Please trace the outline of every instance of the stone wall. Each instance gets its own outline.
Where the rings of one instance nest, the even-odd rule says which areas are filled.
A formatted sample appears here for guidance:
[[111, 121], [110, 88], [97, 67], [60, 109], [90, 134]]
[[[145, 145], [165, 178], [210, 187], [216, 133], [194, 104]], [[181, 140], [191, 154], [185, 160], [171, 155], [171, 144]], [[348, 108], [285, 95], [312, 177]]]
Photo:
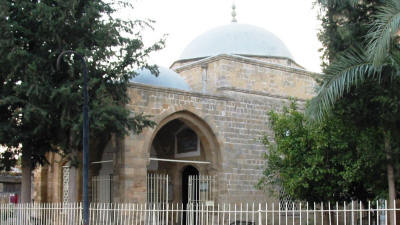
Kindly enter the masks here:
[[288, 67], [297, 69], [304, 70], [304, 68], [299, 65], [294, 61], [290, 59], [278, 57], [270, 57], [252, 56], [247, 56], [248, 58], [255, 59], [268, 63], [273, 64], [275, 64]]
[[[212, 149], [218, 151], [221, 156], [220, 166], [215, 166], [218, 185], [218, 201], [223, 202], [238, 202], [265, 201], [269, 199], [266, 193], [256, 189], [255, 186], [260, 178], [265, 163], [263, 156], [267, 149], [258, 141], [264, 134], [271, 135], [268, 125], [267, 112], [273, 109], [280, 109], [284, 105], [289, 105], [288, 99], [245, 93], [229, 90], [224, 91], [223, 95], [211, 95], [181, 91], [164, 88], [158, 88], [142, 85], [131, 85], [128, 92], [132, 102], [127, 106], [133, 111], [153, 115], [153, 119], [158, 122], [162, 121], [167, 115], [182, 111], [190, 112], [202, 119], [206, 124], [210, 125], [219, 145], [219, 149]], [[145, 183], [146, 167], [148, 163], [149, 149], [145, 142], [150, 142], [155, 134], [155, 129], [147, 129], [142, 134], [125, 138], [124, 149], [121, 153], [118, 165], [119, 183], [118, 196], [114, 197], [120, 201], [132, 201], [139, 202], [145, 200]]]
[[219, 88], [225, 88], [245, 91], [258, 92], [270, 95], [282, 97], [294, 97], [303, 100], [310, 99], [314, 94], [314, 88], [316, 84], [314, 78], [315, 75], [302, 69], [296, 68], [270, 63], [265, 60], [273, 60], [267, 58], [263, 61], [240, 56], [221, 55], [212, 57], [178, 67], [173, 67], [187, 82], [194, 91], [205, 93], [217, 93]]
[[33, 185], [34, 189], [34, 193], [32, 193], [32, 197], [35, 202], [62, 202], [62, 168], [63, 164], [61, 163], [62, 157], [58, 154], [53, 153], [49, 153], [45, 156], [50, 163], [43, 166], [40, 166], [34, 170], [34, 180]]
[[[272, 110], [281, 110], [283, 105], [289, 105], [289, 98], [294, 97], [303, 102], [313, 96], [314, 75], [304, 70], [270, 63], [239, 56], [220, 55], [184, 64], [177, 63], [172, 66], [189, 84], [194, 91], [190, 92], [137, 84], [131, 84], [128, 89], [130, 101], [127, 107], [134, 113], [143, 113], [147, 115], [151, 115], [157, 126], [153, 128], [146, 128], [142, 133], [137, 135], [131, 134], [122, 139], [115, 138], [108, 146], [107, 157], [102, 159], [113, 159], [112, 167], [113, 173], [113, 202], [146, 202], [146, 178], [152, 141], [158, 130], [168, 122], [174, 119], [180, 119], [198, 134], [201, 141], [204, 155], [198, 158], [184, 158], [188, 160], [204, 160], [212, 163], [206, 166], [196, 166], [201, 174], [217, 176], [217, 201], [224, 203], [273, 201], [272, 197], [262, 191], [256, 189], [255, 186], [261, 177], [265, 162], [263, 157], [267, 150], [258, 140], [265, 135], [272, 136], [272, 132], [269, 128], [267, 113]], [[35, 183], [37, 190], [37, 199], [41, 201], [61, 201], [62, 193], [62, 166], [59, 156], [49, 154], [51, 164], [44, 167], [39, 171]], [[182, 170], [187, 164], [183, 163], [170, 168], [174, 185], [179, 188], [182, 184], [177, 180]], [[100, 167], [90, 172], [93, 176], [102, 171]], [[101, 152], [97, 157], [91, 156], [91, 159], [101, 160]], [[82, 182], [79, 175], [78, 183]], [[179, 196], [173, 199], [179, 201]]]
[[[281, 65], [282, 66], [289, 67], [297, 69], [304, 70], [305, 69], [294, 61], [290, 59], [282, 57], [273, 57], [265, 56], [245, 55], [230, 55], [233, 56], [241, 56], [249, 59], [253, 59], [268, 63], [269, 64]], [[172, 68], [178, 68], [183, 66], [187, 66], [191, 64], [193, 64], [199, 61], [203, 61], [208, 59], [206, 58], [214, 58], [212, 57], [203, 57], [199, 58], [191, 59], [180, 60], [173, 63]]]

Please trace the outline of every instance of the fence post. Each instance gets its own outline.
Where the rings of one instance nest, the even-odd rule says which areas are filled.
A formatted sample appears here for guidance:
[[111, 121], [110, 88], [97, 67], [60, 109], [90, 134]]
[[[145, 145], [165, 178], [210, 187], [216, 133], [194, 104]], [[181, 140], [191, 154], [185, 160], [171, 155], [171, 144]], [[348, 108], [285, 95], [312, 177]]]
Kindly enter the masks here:
[[397, 215], [396, 208], [396, 200], [394, 200], [394, 205], [393, 203], [394, 206], [393, 211], [394, 221], [394, 225], [397, 225], [396, 219]]

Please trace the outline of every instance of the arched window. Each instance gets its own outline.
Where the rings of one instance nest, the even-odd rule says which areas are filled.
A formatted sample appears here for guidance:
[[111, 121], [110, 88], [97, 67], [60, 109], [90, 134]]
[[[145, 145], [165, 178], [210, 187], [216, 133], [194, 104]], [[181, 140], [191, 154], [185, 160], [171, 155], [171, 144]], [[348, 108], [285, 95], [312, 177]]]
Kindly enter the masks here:
[[197, 135], [193, 130], [186, 126], [182, 126], [175, 134], [175, 157], [179, 158], [180, 157], [186, 157], [199, 156], [200, 154], [200, 141]]

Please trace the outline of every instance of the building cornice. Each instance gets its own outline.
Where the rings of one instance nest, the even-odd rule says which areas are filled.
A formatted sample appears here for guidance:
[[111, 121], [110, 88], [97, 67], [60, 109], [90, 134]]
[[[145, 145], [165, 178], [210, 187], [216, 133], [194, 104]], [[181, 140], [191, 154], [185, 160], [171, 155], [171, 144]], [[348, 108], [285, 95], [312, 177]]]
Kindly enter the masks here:
[[[177, 89], [162, 87], [148, 85], [136, 83], [131, 83], [127, 86], [130, 88], [134, 88], [148, 91], [168, 93], [181, 95], [190, 96], [201, 98], [205, 98], [218, 100], [229, 101], [235, 101], [236, 99], [224, 95], [212, 94], [206, 94], [198, 92], [186, 91], [181, 90]], [[271, 94], [266, 92], [249, 90], [243, 89], [227, 86], [224, 87], [218, 87], [216, 91], [230, 91], [234, 92], [254, 95], [267, 97], [286, 100], [295, 99], [298, 101], [304, 102], [309, 99], [290, 97], [292, 96], [287, 96]]]
[[[303, 69], [294, 68], [266, 62], [261, 60], [237, 55], [220, 54], [220, 55], [204, 58], [194, 62], [186, 64], [176, 68], [174, 68], [175, 71], [179, 73], [179, 72], [201, 66], [202, 65], [210, 63], [223, 59], [230, 60], [238, 62], [243, 63], [259, 66], [271, 69], [275, 69], [278, 70], [297, 74], [310, 77], [315, 79], [321, 76], [320, 75], [320, 74], [312, 72], [307, 71]], [[175, 63], [171, 66], [172, 67]]]
[[221, 87], [217, 88], [217, 90], [222, 91], [229, 91], [248, 94], [254, 95], [263, 96], [274, 98], [277, 98], [287, 100], [294, 99], [301, 102], [305, 102], [309, 99], [301, 98], [297, 98], [289, 96], [277, 95], [272, 94], [260, 91], [256, 91], [243, 89], [232, 87], [226, 86], [228, 87]]
[[172, 88], [161, 87], [157, 86], [148, 85], [136, 83], [131, 83], [127, 86], [130, 88], [135, 88], [143, 90], [160, 92], [167, 93], [182, 95], [195, 97], [212, 99], [230, 101], [235, 100], [229, 97], [220, 95], [208, 94], [190, 91], [186, 91]]

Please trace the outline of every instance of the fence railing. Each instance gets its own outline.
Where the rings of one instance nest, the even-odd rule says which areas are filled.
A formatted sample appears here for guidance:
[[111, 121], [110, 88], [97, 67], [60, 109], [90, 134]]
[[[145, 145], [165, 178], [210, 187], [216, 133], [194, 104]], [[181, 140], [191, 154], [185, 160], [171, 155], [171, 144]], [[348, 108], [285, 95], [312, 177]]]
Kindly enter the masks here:
[[[91, 203], [90, 208], [90, 225], [190, 225], [311, 225], [389, 225], [389, 217], [392, 216], [394, 224], [398, 224], [398, 216], [400, 212], [396, 207], [389, 209], [386, 202], [370, 202], [366, 204], [352, 202], [339, 204], [339, 203], [311, 204], [303, 203], [291, 208], [286, 203], [282, 210], [281, 204], [254, 204], [219, 204], [211, 206], [195, 204], [189, 204], [185, 206], [181, 204], [157, 204]], [[82, 203], [33, 203], [31, 204], [0, 204], [0, 225], [82, 225]]]
[[147, 176], [147, 202], [152, 203], [168, 203], [168, 195], [169, 193], [168, 188], [169, 182], [169, 178], [168, 174], [162, 174], [148, 173]]
[[215, 198], [215, 193], [216, 187], [215, 176], [196, 175], [194, 176], [189, 176], [188, 189], [188, 199], [189, 203], [207, 204], [208, 202], [212, 202]]

